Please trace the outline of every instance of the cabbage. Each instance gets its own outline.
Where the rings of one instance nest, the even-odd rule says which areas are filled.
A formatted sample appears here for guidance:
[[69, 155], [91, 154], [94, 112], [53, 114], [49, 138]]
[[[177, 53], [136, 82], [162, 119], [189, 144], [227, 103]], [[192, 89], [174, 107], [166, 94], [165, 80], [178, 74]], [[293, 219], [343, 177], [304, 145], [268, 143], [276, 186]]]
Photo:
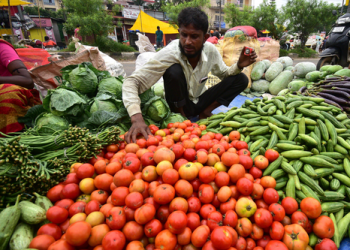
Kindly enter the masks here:
[[101, 100], [95, 99], [94, 103], [91, 105], [90, 112], [93, 113], [97, 112], [98, 111], [102, 111], [115, 112], [117, 111], [117, 107], [115, 105], [112, 101], [105, 100]]
[[69, 74], [69, 81], [73, 88], [79, 91], [80, 93], [85, 94], [92, 94], [96, 91], [98, 83], [98, 81], [97, 77], [93, 71], [86, 65], [82, 64], [79, 64], [77, 68], [73, 69]]
[[68, 129], [69, 126], [69, 122], [64, 118], [59, 116], [57, 116], [51, 113], [43, 113], [36, 119], [35, 124], [36, 129], [40, 134], [45, 135], [50, 135], [54, 133], [54, 132], [61, 131]]
[[162, 81], [158, 81], [153, 87], [154, 94], [157, 96], [164, 98], [164, 82]]
[[98, 95], [101, 93], [110, 93], [114, 95], [119, 99], [122, 99], [122, 82], [116, 78], [114, 77], [110, 77], [108, 78], [102, 79], [99, 84], [98, 89], [99, 92]]
[[83, 112], [84, 112], [85, 107], [83, 106], [87, 105], [86, 97], [80, 94], [76, 90], [66, 88], [62, 86], [54, 90], [49, 90], [48, 94], [43, 101], [43, 106], [45, 110], [52, 113], [57, 116], [62, 116], [71, 115], [76, 116]]
[[166, 120], [163, 120], [162, 124], [162, 128], [167, 128], [167, 126], [169, 123], [182, 122], [186, 119], [180, 114], [176, 113], [171, 113], [168, 118], [164, 119]]
[[145, 104], [145, 105], [142, 111], [144, 115], [148, 116], [148, 117], [154, 121], [158, 122], [168, 117], [170, 113], [170, 109], [168, 105], [165, 100], [157, 96], [156, 96], [152, 98]]
[[155, 95], [152, 89], [151, 88], [147, 90], [146, 91], [139, 95], [139, 97], [141, 101], [141, 107], [143, 107], [151, 98], [155, 97]]

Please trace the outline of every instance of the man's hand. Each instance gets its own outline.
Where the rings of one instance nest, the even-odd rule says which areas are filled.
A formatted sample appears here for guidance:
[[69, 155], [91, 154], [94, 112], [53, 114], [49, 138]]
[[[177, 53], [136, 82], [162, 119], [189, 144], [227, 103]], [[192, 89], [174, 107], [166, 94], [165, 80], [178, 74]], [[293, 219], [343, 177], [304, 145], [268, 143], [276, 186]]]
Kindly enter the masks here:
[[244, 55], [244, 50], [243, 48], [239, 59], [237, 65], [239, 69], [243, 69], [243, 68], [248, 66], [252, 64], [256, 61], [257, 56], [255, 52], [255, 50], [248, 56]]
[[142, 134], [146, 139], [147, 140], [148, 139], [148, 135], [151, 135], [152, 134], [149, 128], [144, 121], [141, 113], [140, 113], [133, 115], [131, 118], [132, 125], [125, 137], [126, 142], [129, 143], [133, 142], [136, 143], [136, 139], [137, 135]]

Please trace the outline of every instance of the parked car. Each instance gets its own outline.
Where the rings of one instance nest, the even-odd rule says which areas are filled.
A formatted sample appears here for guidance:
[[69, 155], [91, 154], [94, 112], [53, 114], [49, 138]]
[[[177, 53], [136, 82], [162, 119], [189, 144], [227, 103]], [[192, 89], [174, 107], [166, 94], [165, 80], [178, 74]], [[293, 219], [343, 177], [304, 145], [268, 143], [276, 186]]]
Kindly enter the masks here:
[[308, 48], [314, 49], [315, 50], [316, 49], [316, 45], [317, 45], [315, 36], [309, 36], [308, 40], [306, 42], [305, 46]]

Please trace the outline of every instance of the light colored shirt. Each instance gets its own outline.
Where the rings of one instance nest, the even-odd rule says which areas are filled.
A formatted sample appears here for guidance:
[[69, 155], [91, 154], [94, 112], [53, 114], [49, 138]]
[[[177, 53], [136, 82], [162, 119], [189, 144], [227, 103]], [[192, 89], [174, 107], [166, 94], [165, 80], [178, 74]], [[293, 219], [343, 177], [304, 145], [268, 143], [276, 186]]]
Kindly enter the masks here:
[[193, 69], [186, 56], [181, 53], [179, 46], [179, 40], [174, 40], [167, 46], [161, 50], [149, 61], [140, 69], [136, 71], [124, 81], [122, 92], [124, 104], [130, 117], [135, 114], [141, 113], [140, 103], [141, 103], [140, 99], [138, 95], [143, 93], [155, 84], [164, 74], [167, 69], [174, 64], [180, 64], [184, 72], [187, 83], [189, 98], [195, 103], [197, 103], [199, 96], [207, 90], [204, 83], [200, 83], [201, 79], [207, 76], [209, 72], [223, 80], [229, 76], [239, 74], [241, 71], [235, 63], [230, 68], [225, 64], [219, 52], [214, 45], [208, 42], [205, 43], [197, 66]]

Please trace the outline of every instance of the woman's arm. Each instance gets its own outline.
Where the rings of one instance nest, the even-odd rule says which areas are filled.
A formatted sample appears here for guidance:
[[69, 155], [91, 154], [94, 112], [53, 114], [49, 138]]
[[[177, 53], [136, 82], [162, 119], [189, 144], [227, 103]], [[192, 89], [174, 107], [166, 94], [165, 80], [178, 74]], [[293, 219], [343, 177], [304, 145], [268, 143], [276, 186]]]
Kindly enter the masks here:
[[13, 76], [0, 76], [0, 84], [6, 84], [4, 83], [14, 84], [28, 89], [32, 89], [34, 88], [34, 84], [32, 79], [27, 69], [21, 60], [15, 60], [10, 63], [9, 62], [8, 67], [7, 67], [9, 71]]

